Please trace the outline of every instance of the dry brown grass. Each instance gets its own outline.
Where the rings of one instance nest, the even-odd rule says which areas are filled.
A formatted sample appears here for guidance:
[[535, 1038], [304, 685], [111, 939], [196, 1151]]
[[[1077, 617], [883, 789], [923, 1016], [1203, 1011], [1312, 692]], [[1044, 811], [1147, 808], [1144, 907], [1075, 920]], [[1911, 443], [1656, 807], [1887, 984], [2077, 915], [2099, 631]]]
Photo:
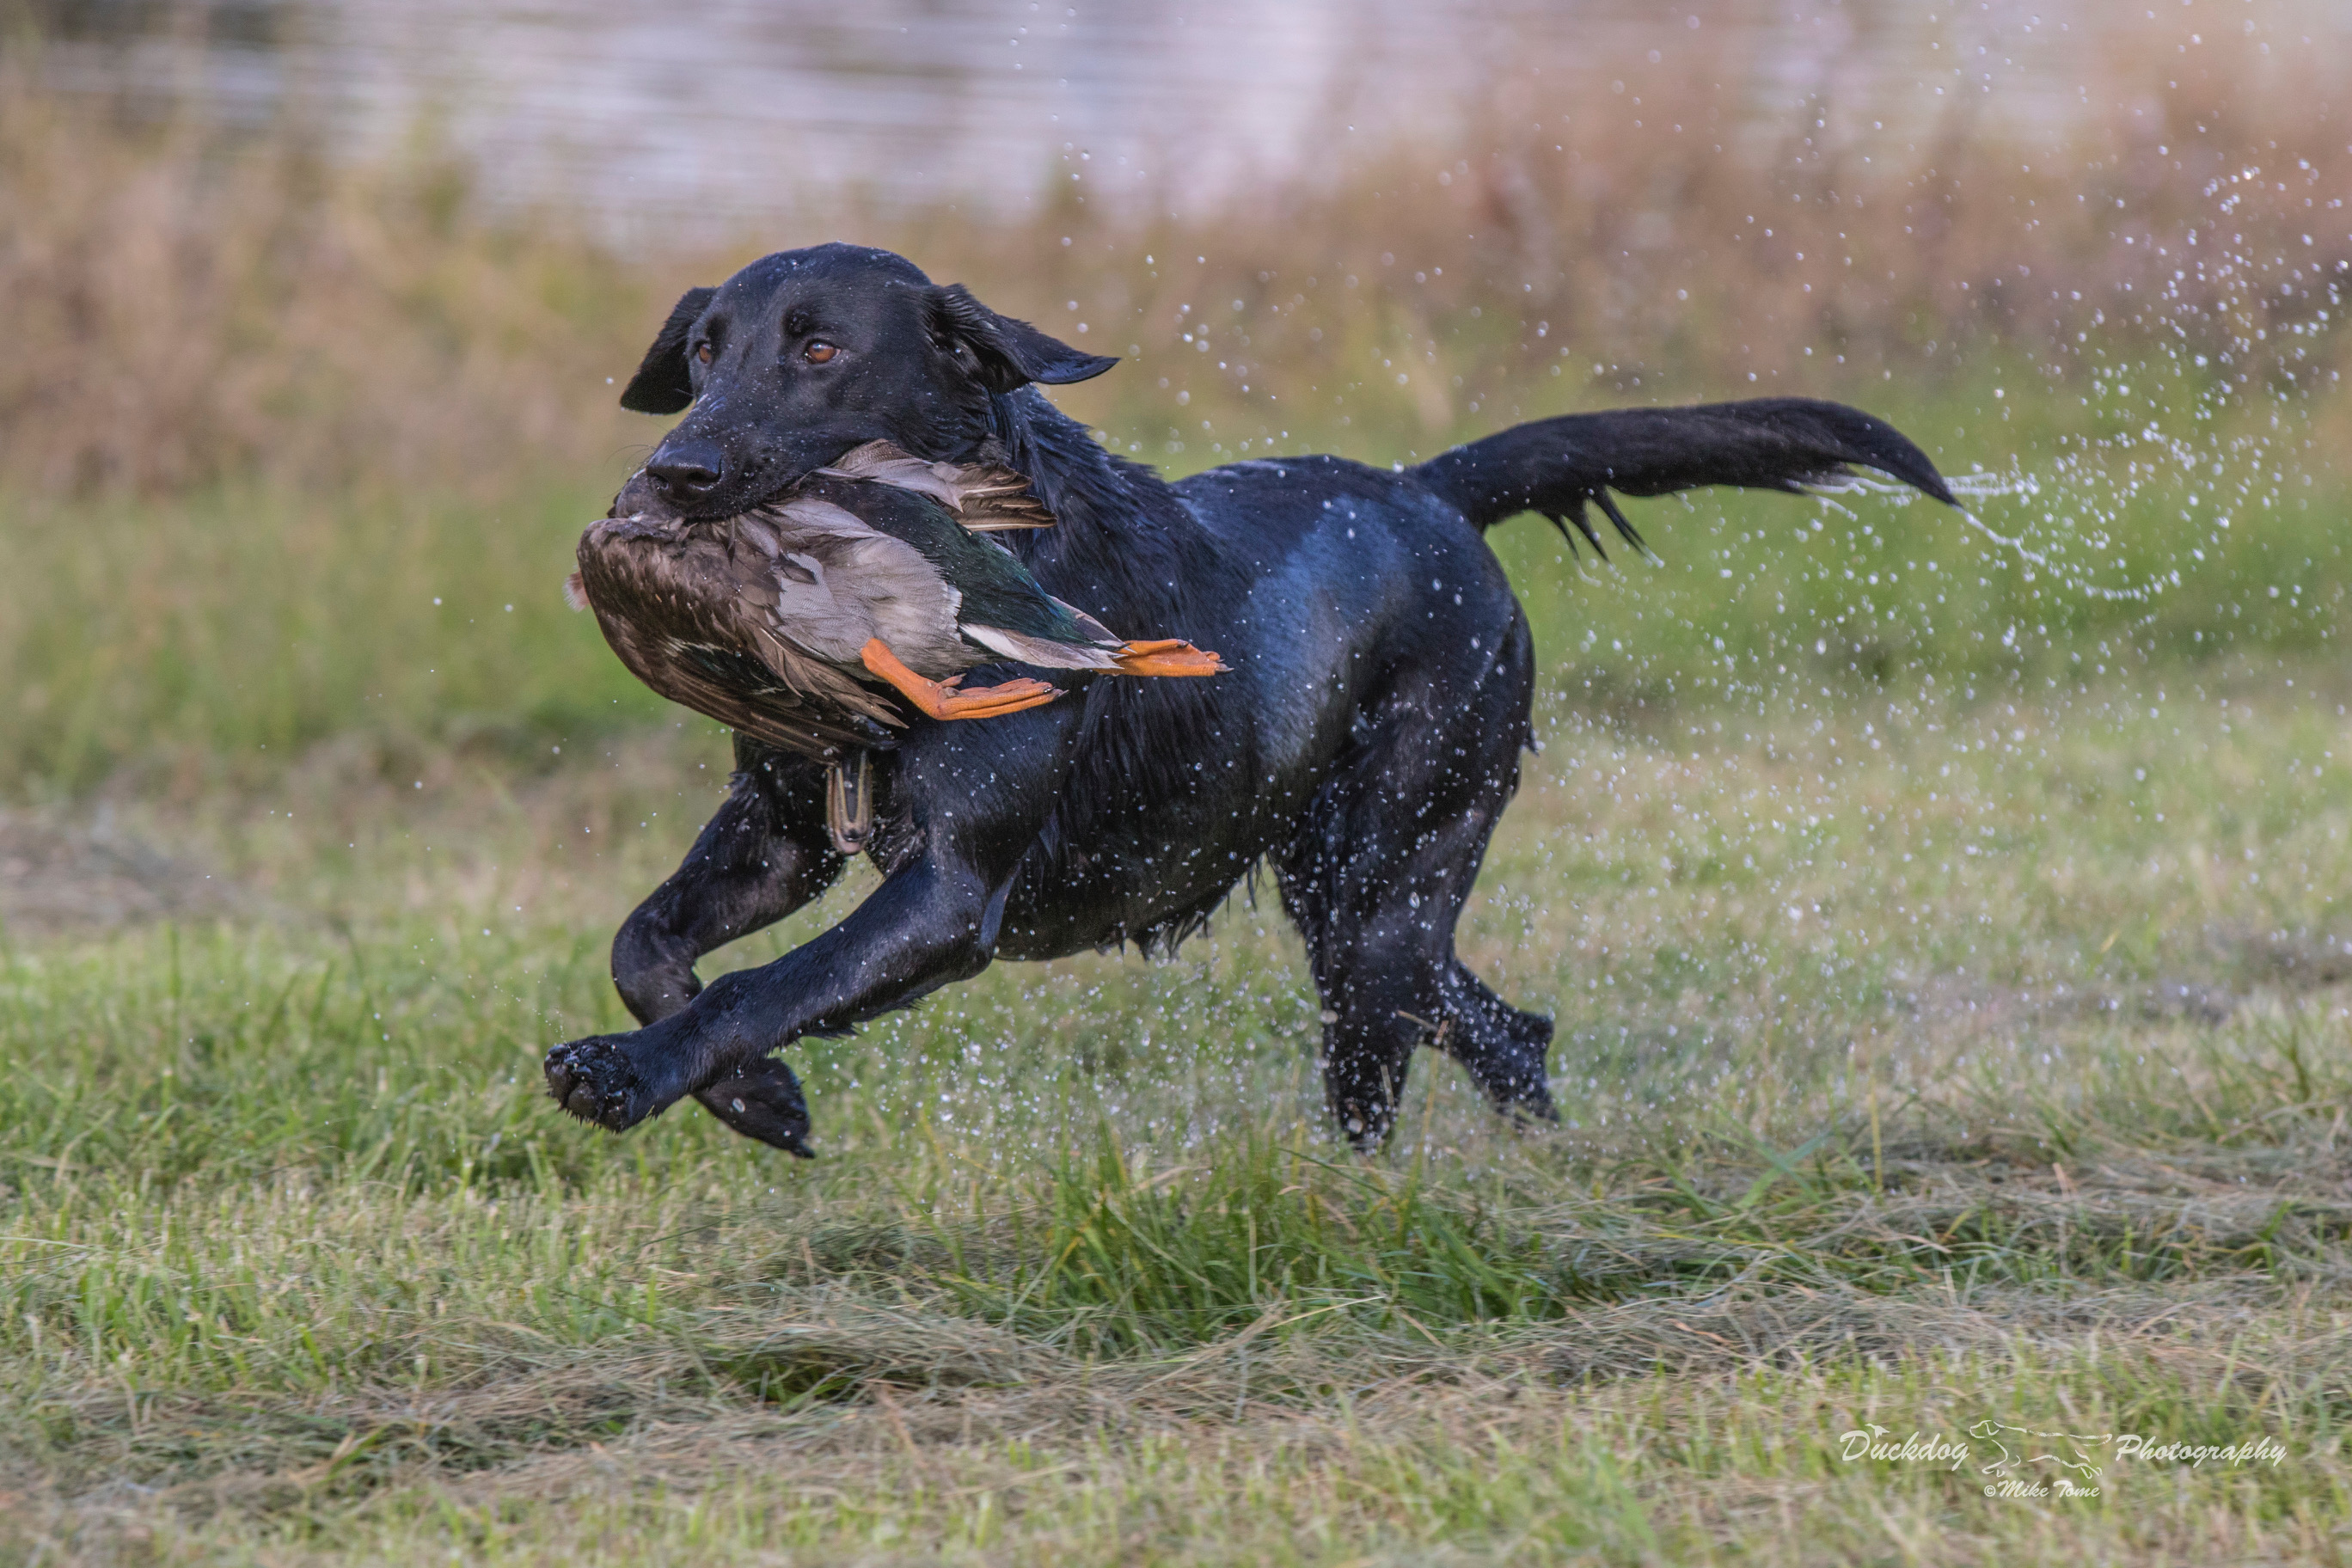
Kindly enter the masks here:
[[16, 324], [0, 374], [5, 472], [18, 488], [174, 487], [256, 468], [297, 479], [465, 481], [599, 460], [652, 430], [613, 411], [606, 377], [626, 374], [672, 291], [780, 245], [843, 237], [892, 245], [1012, 309], [1146, 364], [1071, 395], [1081, 413], [1139, 433], [1191, 431], [1201, 418], [1329, 434], [1341, 423], [1441, 437], [1584, 388], [1836, 389], [1895, 370], [1908, 382], [2021, 363], [2074, 380], [2157, 350], [2209, 356], [2202, 380], [2287, 388], [2332, 385], [2352, 242], [2340, 194], [2352, 186], [2341, 97], [2346, 64], [2323, 45], [2292, 50], [2219, 33], [2190, 47], [2187, 15], [2117, 32], [2080, 89], [2087, 108], [2055, 128], [2003, 120], [2000, 98], [1961, 90], [1882, 125], [1869, 107], [1777, 89], [1695, 33], [1664, 63], [1601, 51], [1571, 80], [1510, 78], [1457, 129], [1410, 138], [1243, 196], [1209, 219], [1154, 220], [1061, 186], [1060, 202], [1024, 224], [992, 228], [946, 211], [883, 219], [843, 210], [831, 234], [760, 234], [717, 255], [610, 255], [558, 214], [485, 216], [469, 198], [462, 167], [427, 155], [373, 170], [324, 165], [299, 124], [256, 142], [188, 123], [142, 130], [40, 90], [25, 59], [0, 65], [0, 285]]
[[621, 416], [601, 417], [614, 328], [651, 308], [614, 259], [525, 222], [488, 231], [468, 212], [463, 172], [438, 163], [355, 172], [320, 163], [299, 125], [258, 144], [187, 124], [150, 131], [113, 123], [101, 109], [43, 94], [0, 59], [0, 293], [10, 299], [10, 353], [0, 361], [0, 426], [7, 430], [5, 470], [20, 494], [109, 489], [169, 489], [255, 470], [310, 484], [433, 479], [460, 489], [487, 478], [505, 485], [534, 458], [575, 458], [614, 440]]

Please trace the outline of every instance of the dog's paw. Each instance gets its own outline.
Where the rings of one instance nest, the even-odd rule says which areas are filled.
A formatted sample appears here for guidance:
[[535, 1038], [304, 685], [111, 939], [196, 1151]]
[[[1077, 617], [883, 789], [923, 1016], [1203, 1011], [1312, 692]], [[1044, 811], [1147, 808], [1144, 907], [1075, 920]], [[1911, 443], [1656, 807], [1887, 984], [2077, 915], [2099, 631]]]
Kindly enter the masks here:
[[568, 1113], [617, 1133], [643, 1120], [652, 1110], [651, 1096], [616, 1041], [605, 1036], [562, 1043], [548, 1050], [542, 1064], [551, 1096]]
[[1496, 1108], [1514, 1131], [1523, 1135], [1557, 1131], [1561, 1118], [1547, 1089], [1538, 1089], [1534, 1094], [1506, 1103], [1498, 1104]]
[[733, 1131], [803, 1159], [816, 1158], [805, 1141], [812, 1122], [803, 1090], [788, 1065], [772, 1057], [744, 1064], [715, 1084], [698, 1092], [696, 1099]]

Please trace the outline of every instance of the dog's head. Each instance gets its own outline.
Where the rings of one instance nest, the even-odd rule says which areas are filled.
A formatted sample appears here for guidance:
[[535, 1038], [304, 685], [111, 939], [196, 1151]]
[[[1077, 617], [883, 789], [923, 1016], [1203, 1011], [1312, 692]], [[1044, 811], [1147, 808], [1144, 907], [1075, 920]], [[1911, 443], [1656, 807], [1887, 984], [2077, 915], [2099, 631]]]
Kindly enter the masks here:
[[769, 255], [718, 287], [691, 289], [673, 309], [621, 399], [624, 407], [654, 415], [689, 411], [624, 489], [615, 512], [651, 511], [690, 518], [729, 517], [759, 504], [858, 445], [879, 438], [934, 460], [963, 458], [989, 430], [989, 395], [1010, 393], [1029, 383], [1067, 384], [1102, 374], [1116, 359], [1083, 353], [1024, 322], [991, 311], [960, 285], [938, 287], [908, 260], [887, 251], [837, 244]]

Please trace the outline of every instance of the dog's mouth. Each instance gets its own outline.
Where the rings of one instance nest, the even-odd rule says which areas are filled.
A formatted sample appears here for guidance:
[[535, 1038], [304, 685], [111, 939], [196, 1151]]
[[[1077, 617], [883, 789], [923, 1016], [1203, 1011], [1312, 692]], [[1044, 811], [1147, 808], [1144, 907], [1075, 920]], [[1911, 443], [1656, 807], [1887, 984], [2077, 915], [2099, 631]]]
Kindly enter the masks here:
[[628, 520], [667, 524], [673, 524], [687, 521], [686, 514], [669, 500], [663, 487], [650, 479], [644, 469], [639, 469], [626, 480], [614, 498], [605, 515], [607, 519]]
[[641, 473], [632, 476], [613, 499], [604, 518], [675, 532], [679, 529], [719, 525], [782, 500], [789, 494], [793, 485], [777, 486], [754, 499], [730, 502], [721, 509], [706, 510], [684, 509], [669, 499], [663, 488]]
[[596, 526], [617, 531], [620, 538], [679, 538], [693, 531], [720, 529], [738, 519], [767, 510], [789, 495], [790, 486], [779, 490], [772, 497], [707, 514], [686, 511], [664, 500], [656, 489], [650, 496], [635, 493], [626, 485], [615, 497]]
[[[677, 505], [666, 488], [642, 468], [631, 476], [610, 503], [605, 519], [670, 530], [698, 525], [723, 524], [739, 517], [770, 509], [787, 500], [794, 490], [814, 478], [873, 479], [918, 489], [936, 489], [938, 480], [909, 480], [904, 469], [944, 469], [946, 466], [908, 453], [887, 439], [877, 438], [851, 444], [827, 459], [796, 466], [755, 495], [730, 500], [723, 508], [693, 510]], [[1004, 469], [1002, 478], [1026, 484], [1012, 472], [1003, 449], [992, 441], [982, 444], [973, 461]], [[940, 492], [940, 498], [959, 506], [961, 499]], [[1051, 524], [1041, 510], [1035, 527]]]
[[[780, 502], [812, 476], [824, 470], [861, 445], [852, 440], [824, 458], [792, 463], [772, 476], [761, 475], [757, 490], [728, 496], [715, 506], [683, 505], [644, 468], [632, 474], [614, 496], [605, 515], [609, 519], [625, 519], [671, 525], [719, 523]], [[733, 486], [717, 487], [722, 495]]]

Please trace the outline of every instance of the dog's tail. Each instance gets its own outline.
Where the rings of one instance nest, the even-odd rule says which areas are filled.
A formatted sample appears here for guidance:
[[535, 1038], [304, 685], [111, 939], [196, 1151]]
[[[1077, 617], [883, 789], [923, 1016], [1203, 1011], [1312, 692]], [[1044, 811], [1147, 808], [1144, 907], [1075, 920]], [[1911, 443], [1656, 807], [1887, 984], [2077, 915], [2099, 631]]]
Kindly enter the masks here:
[[1573, 545], [1569, 522], [1600, 552], [1601, 539], [1586, 515], [1588, 502], [1598, 506], [1624, 540], [1647, 554], [1646, 545], [1610, 497], [1611, 489], [1639, 498], [1718, 484], [1794, 491], [1851, 480], [1856, 467], [1878, 469], [1947, 504], [1958, 504], [1932, 463], [1916, 445], [1885, 422], [1846, 405], [1812, 399], [1769, 398], [1675, 408], [1640, 408], [1562, 416], [1522, 425], [1446, 452], [1410, 471], [1412, 479], [1459, 510], [1481, 531], [1520, 511], [1534, 510], [1548, 518]]

